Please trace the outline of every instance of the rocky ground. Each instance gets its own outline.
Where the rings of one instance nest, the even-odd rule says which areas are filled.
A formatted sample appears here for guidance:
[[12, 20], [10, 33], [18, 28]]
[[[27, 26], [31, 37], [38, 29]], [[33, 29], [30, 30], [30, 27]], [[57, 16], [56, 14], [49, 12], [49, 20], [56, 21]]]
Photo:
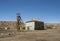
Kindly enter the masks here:
[[52, 29], [48, 30], [41, 30], [37, 31], [39, 30], [33, 31], [17, 31], [5, 30], [1, 31], [0, 29], [0, 41], [60, 41], [60, 29]]

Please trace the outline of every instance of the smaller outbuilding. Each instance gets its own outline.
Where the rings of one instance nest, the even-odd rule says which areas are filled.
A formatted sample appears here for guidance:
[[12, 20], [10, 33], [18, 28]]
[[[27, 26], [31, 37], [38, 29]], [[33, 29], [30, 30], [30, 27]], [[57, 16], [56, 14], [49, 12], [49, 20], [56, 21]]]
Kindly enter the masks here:
[[26, 26], [25, 29], [28, 30], [44, 30], [44, 22], [42, 21], [40, 21], [36, 19], [32, 19], [32, 20], [26, 22]]

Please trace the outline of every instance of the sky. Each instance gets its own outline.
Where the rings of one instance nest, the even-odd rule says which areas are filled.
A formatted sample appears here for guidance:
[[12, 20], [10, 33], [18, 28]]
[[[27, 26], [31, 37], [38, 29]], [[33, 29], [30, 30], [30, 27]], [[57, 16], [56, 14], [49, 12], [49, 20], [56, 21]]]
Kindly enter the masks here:
[[46, 23], [60, 23], [60, 0], [0, 0], [0, 21], [16, 21], [16, 13], [20, 13], [21, 17], [23, 21], [24, 22], [25, 22], [32, 19], [32, 18], [36, 18], [37, 19], [45, 22]]

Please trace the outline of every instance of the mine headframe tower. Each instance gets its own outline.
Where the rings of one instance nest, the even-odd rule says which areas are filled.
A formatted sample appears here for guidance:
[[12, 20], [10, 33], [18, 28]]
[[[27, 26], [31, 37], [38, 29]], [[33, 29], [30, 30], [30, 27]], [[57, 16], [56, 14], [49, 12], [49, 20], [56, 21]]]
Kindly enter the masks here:
[[17, 27], [16, 25], [17, 30], [20, 30], [21, 25], [22, 21], [20, 13], [17, 13], [17, 22], [16, 23]]

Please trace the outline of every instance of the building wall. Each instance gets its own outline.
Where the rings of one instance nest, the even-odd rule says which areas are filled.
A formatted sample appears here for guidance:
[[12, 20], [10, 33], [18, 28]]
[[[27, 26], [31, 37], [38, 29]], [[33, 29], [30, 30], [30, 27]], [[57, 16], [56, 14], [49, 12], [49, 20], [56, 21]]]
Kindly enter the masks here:
[[26, 30], [44, 30], [44, 22], [29, 22], [27, 23], [26, 24]]
[[35, 22], [35, 30], [44, 30], [44, 22]]
[[26, 30], [34, 30], [35, 24], [35, 22], [30, 22], [26, 23]]

